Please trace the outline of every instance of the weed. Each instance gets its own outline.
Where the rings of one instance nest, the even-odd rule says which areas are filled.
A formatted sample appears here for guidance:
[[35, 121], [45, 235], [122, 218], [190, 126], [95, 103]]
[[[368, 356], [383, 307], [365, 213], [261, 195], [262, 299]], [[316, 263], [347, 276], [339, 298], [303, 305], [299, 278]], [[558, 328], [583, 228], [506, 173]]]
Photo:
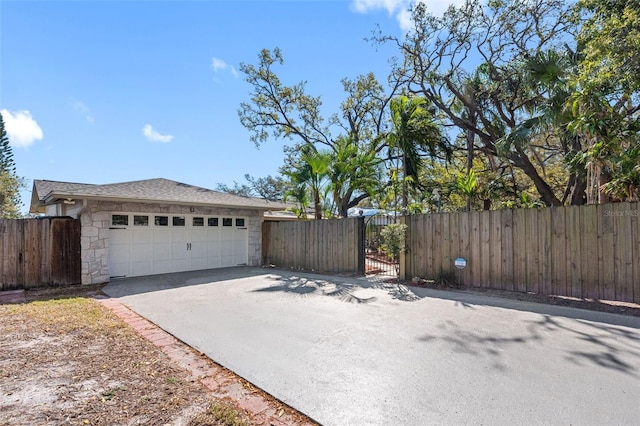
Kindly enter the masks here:
[[248, 426], [248, 424], [238, 412], [236, 409], [228, 404], [220, 402], [214, 402], [209, 407], [205, 413], [197, 416], [189, 422], [189, 426]]
[[460, 287], [460, 283], [457, 276], [455, 272], [449, 271], [442, 271], [435, 277], [434, 282], [435, 286], [439, 287], [458, 288]]

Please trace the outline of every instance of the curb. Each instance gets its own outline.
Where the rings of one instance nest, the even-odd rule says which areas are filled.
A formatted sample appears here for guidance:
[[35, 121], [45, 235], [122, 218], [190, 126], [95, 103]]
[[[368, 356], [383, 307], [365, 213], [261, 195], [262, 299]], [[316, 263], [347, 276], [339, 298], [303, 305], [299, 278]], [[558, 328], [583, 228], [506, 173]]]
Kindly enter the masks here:
[[199, 354], [192, 348], [114, 299], [97, 297], [97, 301], [109, 309], [138, 333], [156, 346], [174, 362], [187, 371], [209, 389], [216, 398], [223, 399], [230, 399], [236, 403], [238, 407], [249, 412], [256, 425], [286, 426], [284, 425], [311, 426], [316, 424], [294, 409], [286, 405], [250, 383], [229, 370], [215, 363], [203, 354]]

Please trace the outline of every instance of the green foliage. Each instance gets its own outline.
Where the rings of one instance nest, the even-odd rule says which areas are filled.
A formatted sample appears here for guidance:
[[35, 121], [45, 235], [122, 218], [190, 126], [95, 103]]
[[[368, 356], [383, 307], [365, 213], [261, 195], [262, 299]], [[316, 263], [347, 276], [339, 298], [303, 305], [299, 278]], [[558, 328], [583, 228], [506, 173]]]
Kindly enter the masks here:
[[237, 409], [227, 402], [221, 401], [223, 402], [215, 402], [210, 405], [205, 413], [198, 415], [187, 424], [190, 426], [248, 426], [248, 424]]
[[[548, 205], [558, 205], [562, 203], [535, 163], [546, 157], [537, 157], [527, 143], [511, 144], [501, 151], [498, 144], [505, 135], [514, 133], [527, 120], [533, 117], [533, 103], [545, 95], [543, 89], [527, 83], [522, 67], [523, 60], [549, 48], [571, 35], [571, 8], [563, 0], [538, 0], [534, 1], [494, 1], [490, 2], [468, 1], [458, 7], [451, 7], [440, 17], [432, 16], [424, 2], [416, 2], [412, 15], [416, 30], [408, 34], [404, 40], [392, 36], [379, 37], [377, 41], [397, 44], [404, 58], [392, 71], [393, 80], [417, 95], [428, 99], [447, 126], [458, 130], [467, 142], [467, 149], [473, 149], [471, 156], [482, 155], [495, 173], [495, 162], [507, 162], [509, 167], [517, 168], [528, 177], [543, 201]], [[483, 63], [477, 67], [478, 55]], [[557, 147], [550, 147], [549, 153]]]
[[582, 53], [583, 58], [580, 63], [579, 83], [586, 91], [610, 94], [630, 94], [636, 92], [640, 89], [640, 33], [640, 3], [636, 0], [618, 0], [614, 1], [592, 0], [579, 0], [578, 5], [580, 13], [588, 17], [582, 26], [578, 35], [578, 42], [584, 47]]
[[[425, 2], [416, 2], [411, 13], [416, 28], [402, 37], [379, 35], [373, 38], [378, 42], [396, 44], [401, 55], [391, 69], [388, 94], [371, 73], [342, 83], [346, 96], [338, 112], [326, 120], [320, 115], [321, 98], [307, 95], [303, 82], [290, 86], [283, 84], [273, 70], [284, 62], [279, 49], [261, 51], [258, 66], [242, 65], [242, 70], [253, 89], [250, 102], [242, 104], [238, 115], [257, 145], [272, 137], [290, 139], [296, 143], [287, 149], [286, 169], [290, 172], [305, 164], [324, 178], [317, 182], [289, 177], [298, 199], [303, 200], [301, 182], [318, 210], [345, 216], [348, 209], [361, 203], [407, 213], [441, 210], [512, 208], [639, 199], [640, 136], [640, 2], [633, 0], [608, 1], [588, 0], [479, 1], [469, 0], [439, 16], [431, 15]], [[304, 147], [327, 148], [329, 163], [324, 171], [302, 158]], [[438, 202], [433, 195], [435, 188], [442, 194]], [[453, 146], [443, 135], [456, 137]]]
[[0, 112], [0, 172], [5, 172], [11, 174], [15, 174], [16, 169], [11, 146], [6, 131], [2, 115]]
[[382, 240], [379, 249], [391, 260], [397, 261], [401, 253], [403, 253], [406, 249], [406, 234], [407, 226], [403, 224], [391, 224], [384, 227], [380, 233]]
[[[272, 137], [294, 141], [293, 146], [285, 146], [286, 157], [282, 172], [296, 189], [290, 191], [290, 196], [295, 192], [302, 201], [300, 184], [308, 190], [316, 208], [316, 217], [324, 210], [331, 214], [347, 215], [347, 210], [368, 197], [379, 184], [380, 164], [379, 154], [383, 143], [380, 132], [386, 116], [385, 108], [388, 103], [388, 98], [372, 73], [358, 77], [354, 80], [344, 79], [342, 83], [346, 96], [340, 107], [340, 113], [333, 114], [327, 121], [320, 113], [321, 99], [306, 94], [304, 82], [289, 87], [283, 84], [273, 68], [284, 63], [281, 51], [277, 48], [272, 51], [265, 49], [261, 51], [257, 66], [242, 64], [240, 69], [253, 89], [250, 102], [243, 102], [238, 112], [241, 123], [252, 133], [251, 140], [258, 146]], [[330, 160], [327, 165], [324, 158], [309, 158], [309, 151], [320, 152], [322, 147], [322, 154]], [[339, 136], [334, 138], [330, 130], [339, 131]]]
[[451, 149], [446, 138], [442, 132], [441, 127], [434, 118], [429, 108], [429, 103], [425, 97], [414, 97], [400, 96], [392, 99], [390, 103], [392, 131], [385, 136], [389, 147], [390, 159], [396, 158], [401, 161], [402, 178], [401, 182], [402, 194], [402, 205], [404, 210], [408, 208], [409, 189], [417, 190], [420, 186], [420, 169], [424, 167], [423, 153], [427, 152], [432, 158], [441, 153], [448, 160], [451, 154]]
[[356, 144], [349, 138], [337, 138], [331, 157], [328, 175], [330, 182], [330, 189], [338, 215], [346, 218], [348, 209], [355, 206], [358, 202], [374, 194], [379, 185], [379, 179], [381, 159], [376, 154], [375, 150]]
[[16, 169], [11, 146], [6, 133], [4, 122], [0, 113], [0, 218], [18, 218], [22, 216], [19, 209], [21, 203], [20, 190], [25, 187], [25, 182], [15, 174]]
[[216, 184], [216, 190], [236, 195], [251, 197], [256, 197], [274, 201], [282, 200], [288, 188], [287, 182], [280, 176], [273, 176], [269, 175], [265, 177], [257, 178], [245, 173], [245, 179], [248, 183], [240, 183], [236, 182], [231, 186], [221, 183]]
[[473, 169], [472, 169], [465, 175], [460, 173], [456, 181], [456, 186], [457, 190], [466, 196], [470, 198], [474, 197], [477, 193], [478, 189], [478, 180]]
[[295, 189], [290, 194], [295, 196], [298, 201], [306, 199], [302, 195], [303, 192], [309, 191], [313, 200], [315, 219], [322, 219], [327, 190], [325, 183], [327, 178], [330, 165], [331, 155], [328, 151], [319, 151], [312, 145], [306, 145], [301, 150], [299, 157], [286, 169], [283, 168], [283, 174], [289, 178]]

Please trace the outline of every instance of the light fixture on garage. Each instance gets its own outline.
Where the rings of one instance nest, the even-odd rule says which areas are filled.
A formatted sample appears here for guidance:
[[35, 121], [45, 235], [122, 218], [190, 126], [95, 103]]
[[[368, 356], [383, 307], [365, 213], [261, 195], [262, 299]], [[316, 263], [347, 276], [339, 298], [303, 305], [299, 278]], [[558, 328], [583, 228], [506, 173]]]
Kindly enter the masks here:
[[64, 200], [63, 199], [63, 203], [69, 205], [73, 205], [75, 204], [75, 200], [69, 198]]

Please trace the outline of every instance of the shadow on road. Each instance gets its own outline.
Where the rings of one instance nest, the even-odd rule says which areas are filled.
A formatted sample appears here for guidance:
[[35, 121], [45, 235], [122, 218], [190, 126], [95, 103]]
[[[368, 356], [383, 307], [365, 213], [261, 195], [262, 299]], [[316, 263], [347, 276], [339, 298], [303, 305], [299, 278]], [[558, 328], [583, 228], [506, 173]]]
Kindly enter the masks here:
[[[428, 344], [438, 341], [447, 343], [453, 352], [480, 357], [488, 357], [492, 368], [499, 370], [508, 370], [508, 364], [503, 356], [511, 345], [548, 345], [545, 336], [555, 332], [560, 332], [580, 342], [579, 348], [565, 350], [564, 359], [578, 366], [591, 367], [596, 366], [619, 372], [640, 379], [640, 333], [631, 328], [558, 315], [541, 314], [540, 319], [526, 321], [525, 332], [517, 332], [512, 335], [498, 334], [488, 330], [479, 330], [465, 322], [444, 321], [433, 327], [438, 331], [420, 335], [417, 340]], [[517, 331], [522, 327], [515, 327]]]
[[215, 269], [175, 273], [116, 279], [107, 284], [101, 291], [109, 296], [116, 298], [152, 292], [191, 286], [236, 280], [251, 277], [255, 277], [267, 273], [267, 270], [260, 268], [239, 266], [241, 267], [220, 268]]

